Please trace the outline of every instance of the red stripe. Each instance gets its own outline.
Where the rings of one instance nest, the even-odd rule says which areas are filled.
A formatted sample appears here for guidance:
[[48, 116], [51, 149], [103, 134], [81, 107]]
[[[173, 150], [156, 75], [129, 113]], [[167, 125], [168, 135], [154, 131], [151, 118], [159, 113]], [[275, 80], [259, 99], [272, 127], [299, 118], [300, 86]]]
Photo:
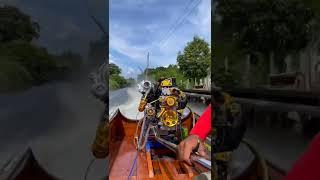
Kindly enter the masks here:
[[312, 141], [309, 146], [308, 148], [299, 159], [298, 159], [289, 172], [286, 177], [285, 180], [320, 180], [320, 134], [318, 134]]
[[210, 132], [211, 130], [211, 103], [205, 110], [203, 114], [202, 114], [193, 128], [190, 133], [190, 135], [198, 135], [203, 141]]

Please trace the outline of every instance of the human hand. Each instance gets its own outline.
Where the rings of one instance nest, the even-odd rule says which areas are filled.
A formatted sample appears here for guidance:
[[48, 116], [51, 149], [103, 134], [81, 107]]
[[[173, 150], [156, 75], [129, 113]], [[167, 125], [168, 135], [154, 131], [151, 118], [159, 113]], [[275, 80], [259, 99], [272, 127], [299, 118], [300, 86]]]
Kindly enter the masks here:
[[190, 156], [193, 151], [196, 150], [196, 152], [199, 156], [206, 157], [207, 155], [206, 151], [205, 153], [205, 148], [204, 144], [201, 140], [197, 135], [191, 135], [187, 137], [187, 138], [180, 142], [180, 143], [178, 146], [178, 155], [179, 159], [185, 161], [187, 164], [192, 165], [191, 161], [190, 160]]

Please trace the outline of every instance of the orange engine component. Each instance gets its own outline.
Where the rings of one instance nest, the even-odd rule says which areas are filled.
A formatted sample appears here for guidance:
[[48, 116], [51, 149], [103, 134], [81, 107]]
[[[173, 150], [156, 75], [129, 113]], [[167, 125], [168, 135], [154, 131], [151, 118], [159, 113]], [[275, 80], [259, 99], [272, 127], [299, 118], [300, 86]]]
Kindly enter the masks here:
[[139, 106], [138, 110], [141, 112], [143, 112], [147, 103], [147, 101], [145, 100], [141, 100]]

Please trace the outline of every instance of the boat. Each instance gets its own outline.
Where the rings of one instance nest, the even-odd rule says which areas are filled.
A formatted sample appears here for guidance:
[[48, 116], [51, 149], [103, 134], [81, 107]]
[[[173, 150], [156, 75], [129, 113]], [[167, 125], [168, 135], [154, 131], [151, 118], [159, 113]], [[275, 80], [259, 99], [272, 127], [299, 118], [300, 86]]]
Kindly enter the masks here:
[[[135, 146], [133, 141], [137, 123], [137, 119], [130, 119], [124, 116], [119, 109], [109, 118], [109, 129], [108, 133], [109, 139], [108, 169], [106, 171], [106, 175], [110, 180], [117, 179], [134, 179], [138, 180], [143, 179], [193, 179], [196, 177], [205, 176], [202, 174], [211, 170], [202, 165], [197, 163], [193, 166], [189, 166], [182, 162], [178, 161], [174, 152], [164, 146], [157, 144], [147, 144], [145, 151], [138, 151]], [[243, 140], [238, 149], [231, 153], [233, 157], [230, 163], [229, 172], [228, 176], [233, 180], [279, 180], [284, 178], [286, 172], [277, 167], [263, 158], [255, 148], [248, 141]], [[26, 180], [30, 179], [37, 180], [58, 180], [38, 163], [37, 159], [34, 155], [31, 148], [27, 148], [23, 153], [9, 160], [0, 170], [0, 180]], [[200, 116], [193, 112], [189, 108], [190, 112], [186, 114], [182, 120], [183, 125], [191, 129], [195, 120]], [[222, 179], [217, 177], [215, 170], [212, 170], [213, 179]]]
[[[145, 151], [138, 151], [135, 145], [134, 140], [135, 132], [138, 124], [138, 120], [126, 118], [118, 109], [110, 119], [109, 122], [109, 179], [128, 179], [129, 176], [133, 179], [191, 179], [195, 176], [203, 172], [211, 171], [197, 163], [193, 168], [183, 163], [178, 161], [174, 152], [162, 145], [157, 143], [151, 139], [152, 145], [147, 145]], [[190, 112], [182, 119], [182, 125], [190, 130], [192, 127], [192, 123], [193, 115], [199, 116]], [[197, 168], [197, 171], [193, 170]]]
[[[108, 172], [110, 180], [117, 179], [170, 179], [194, 179], [211, 170], [199, 164], [195, 163], [195, 166], [188, 166], [186, 163], [178, 161], [175, 153], [163, 146], [155, 146], [150, 149], [147, 145], [145, 151], [138, 151], [134, 143], [134, 137], [136, 128], [138, 123], [138, 119], [130, 119], [124, 116], [119, 109], [109, 118], [109, 163]], [[231, 172], [230, 177], [235, 180], [256, 180], [260, 179], [265, 180], [269, 179], [274, 180], [282, 179], [286, 173], [270, 163], [264, 160], [255, 148], [249, 142], [244, 140], [239, 147], [246, 150], [235, 155], [230, 165]], [[193, 112], [189, 108], [189, 112], [182, 120], [182, 124], [190, 130], [193, 125], [193, 121], [198, 119], [199, 115]], [[236, 167], [239, 162], [244, 160], [240, 157], [246, 157], [248, 163], [244, 163], [242, 167]], [[212, 174], [214, 178], [215, 176], [214, 170]], [[237, 154], [237, 152], [232, 153]]]

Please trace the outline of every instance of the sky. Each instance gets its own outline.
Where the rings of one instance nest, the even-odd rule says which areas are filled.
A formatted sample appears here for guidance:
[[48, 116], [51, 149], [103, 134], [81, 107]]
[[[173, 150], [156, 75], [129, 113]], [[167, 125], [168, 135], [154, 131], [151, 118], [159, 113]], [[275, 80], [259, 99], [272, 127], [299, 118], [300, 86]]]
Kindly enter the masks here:
[[107, 0], [55, 0], [51, 1], [47, 0], [0, 0], [0, 4], [11, 5], [17, 7], [24, 13], [29, 15], [33, 21], [40, 23], [40, 38], [35, 43], [47, 48], [52, 53], [60, 53], [66, 50], [71, 50], [82, 55], [86, 58], [88, 53], [88, 49], [90, 41], [94, 41], [100, 39], [102, 35], [102, 33], [89, 17], [89, 11], [101, 22], [105, 29], [108, 29], [108, 5]]
[[177, 53], [183, 50], [186, 44], [191, 41], [195, 35], [205, 39], [210, 45], [211, 37], [211, 0], [109, 0], [109, 62], [118, 65], [122, 70], [122, 76], [134, 78], [141, 73], [141, 69], [146, 68], [147, 57], [147, 53], [150, 52], [150, 68], [155, 67], [162, 66], [166, 67], [170, 64], [176, 64]]

